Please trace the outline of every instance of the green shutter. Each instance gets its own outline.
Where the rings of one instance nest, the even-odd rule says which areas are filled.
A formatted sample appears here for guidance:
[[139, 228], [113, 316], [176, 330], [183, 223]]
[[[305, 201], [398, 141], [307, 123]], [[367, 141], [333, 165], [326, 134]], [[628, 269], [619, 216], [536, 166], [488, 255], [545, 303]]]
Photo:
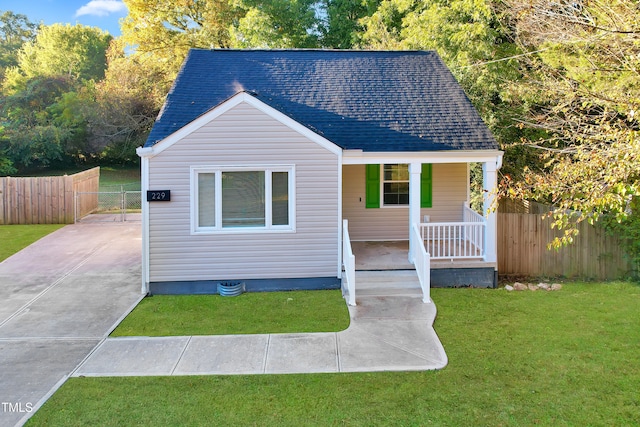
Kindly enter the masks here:
[[380, 208], [380, 165], [376, 164], [367, 164], [365, 169], [366, 183], [366, 199], [365, 204], [366, 208]]
[[421, 208], [432, 208], [432, 164], [422, 164], [421, 173]]

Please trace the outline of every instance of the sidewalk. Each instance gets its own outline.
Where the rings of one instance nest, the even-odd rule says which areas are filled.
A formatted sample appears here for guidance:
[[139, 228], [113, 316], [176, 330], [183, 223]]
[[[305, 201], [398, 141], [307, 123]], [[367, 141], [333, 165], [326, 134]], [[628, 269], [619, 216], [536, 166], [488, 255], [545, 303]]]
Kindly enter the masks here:
[[312, 373], [372, 371], [427, 370], [443, 368], [447, 363], [446, 354], [432, 326], [436, 313], [434, 304], [423, 304], [420, 297], [366, 297], [358, 300], [358, 305], [350, 308], [351, 324], [347, 330], [335, 333], [279, 334], [212, 336], [151, 337], [107, 338], [75, 372], [74, 376], [200, 375]]

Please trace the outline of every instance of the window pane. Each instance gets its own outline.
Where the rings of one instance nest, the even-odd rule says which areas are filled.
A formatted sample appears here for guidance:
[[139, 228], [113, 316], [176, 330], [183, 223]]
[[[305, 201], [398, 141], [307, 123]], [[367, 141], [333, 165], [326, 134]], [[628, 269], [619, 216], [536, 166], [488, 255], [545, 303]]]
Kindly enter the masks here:
[[215, 227], [215, 173], [198, 173], [198, 226], [203, 227]]
[[408, 181], [409, 177], [408, 164], [384, 164], [384, 181]]
[[249, 171], [247, 172], [222, 172], [222, 227], [248, 227], [265, 226], [265, 171]]
[[289, 208], [288, 185], [288, 172], [273, 172], [272, 177], [272, 225], [289, 225]]
[[409, 202], [409, 183], [403, 182], [394, 183], [395, 182], [384, 183], [384, 205], [407, 205]]

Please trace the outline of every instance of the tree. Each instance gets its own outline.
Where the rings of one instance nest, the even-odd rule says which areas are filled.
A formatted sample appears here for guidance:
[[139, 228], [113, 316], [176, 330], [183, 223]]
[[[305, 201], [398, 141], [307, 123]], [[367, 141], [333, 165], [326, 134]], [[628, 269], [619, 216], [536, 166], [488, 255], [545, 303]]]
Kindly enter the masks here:
[[364, 29], [362, 23], [363, 19], [372, 15], [377, 9], [381, 0], [327, 0], [323, 6], [322, 13], [326, 18], [320, 27], [321, 35], [321, 43], [323, 47], [342, 49], [352, 49], [358, 42], [358, 36]]
[[241, 6], [244, 10], [244, 15], [239, 20], [237, 25], [232, 28], [232, 46], [244, 48], [250, 47], [257, 48], [314, 48], [319, 46], [319, 19], [317, 15], [317, 0], [275, 0], [269, 1], [241, 0]]
[[109, 34], [97, 28], [88, 27], [78, 24], [74, 26], [68, 25], [54, 24], [50, 26], [42, 26], [34, 40], [23, 45], [22, 49], [18, 53], [18, 65], [7, 70], [4, 82], [4, 90], [9, 93], [14, 93], [25, 88], [27, 81], [39, 77], [51, 77], [64, 75], [76, 81], [99, 80], [103, 78], [106, 67], [106, 51], [112, 38]]
[[371, 49], [414, 50], [436, 50], [467, 93], [485, 121], [503, 144], [518, 137], [520, 131], [512, 125], [512, 106], [504, 83], [520, 77], [516, 61], [503, 60], [519, 53], [513, 41], [513, 34], [498, 3], [488, 0], [424, 0], [420, 1], [394, 0], [383, 0], [374, 14], [361, 20], [365, 29], [360, 38], [360, 47]]
[[18, 62], [17, 54], [22, 46], [26, 43], [34, 39], [36, 33], [37, 25], [29, 21], [25, 15], [20, 14], [16, 14], [10, 11], [5, 11], [0, 16], [0, 83], [4, 77], [5, 68], [17, 66]]
[[9, 164], [10, 168], [45, 167], [55, 163], [68, 163], [82, 161], [95, 155], [86, 143], [88, 139], [87, 114], [94, 101], [91, 89], [95, 80], [103, 79], [106, 66], [106, 51], [112, 36], [98, 29], [87, 27], [55, 24], [41, 27], [35, 39], [23, 45], [17, 56], [17, 65], [7, 70], [4, 82], [4, 96], [0, 98], [0, 123], [2, 127], [2, 146], [0, 153], [6, 160], [3, 164]]
[[57, 103], [61, 96], [72, 89], [72, 83], [68, 77], [38, 77], [27, 82], [25, 89], [12, 95], [2, 98], [0, 104], [1, 118], [3, 123], [2, 136], [5, 156], [10, 160], [11, 169], [33, 166], [47, 166], [54, 162], [62, 160], [67, 139], [71, 137], [71, 129], [55, 126], [49, 108]]
[[[521, 126], [539, 130], [544, 137], [524, 140], [523, 144], [537, 148], [545, 164], [541, 169], [526, 169], [523, 180], [507, 183], [504, 188], [508, 195], [545, 201], [554, 205], [554, 225], [565, 230], [564, 237], [555, 241], [555, 245], [570, 243], [577, 232], [575, 224], [585, 220], [593, 223], [604, 217], [610, 222], [638, 227], [638, 221], [631, 220], [639, 215], [636, 199], [640, 194], [640, 150], [638, 110], [640, 106], [640, 12], [636, 3], [626, 0], [598, 0], [571, 2], [510, 0], [509, 5], [516, 30], [518, 45], [532, 54], [519, 58], [524, 78], [511, 86], [514, 99], [520, 99], [528, 114], [521, 118]], [[640, 260], [640, 251], [633, 255]]]
[[89, 131], [88, 142], [94, 151], [108, 162], [129, 163], [138, 161], [135, 149], [143, 144], [158, 113], [171, 82], [164, 80], [165, 75], [164, 70], [158, 68], [154, 61], [141, 61], [138, 55], [123, 55], [122, 40], [116, 40], [108, 53], [108, 68], [105, 79], [95, 85], [95, 101], [87, 117]]
[[162, 65], [169, 80], [173, 80], [189, 49], [194, 48], [222, 48], [230, 46], [230, 27], [239, 16], [239, 11], [232, 0], [186, 0], [170, 2], [163, 0], [124, 0], [130, 13], [121, 22], [122, 39], [129, 47], [133, 54], [138, 56], [140, 61], [155, 61]]

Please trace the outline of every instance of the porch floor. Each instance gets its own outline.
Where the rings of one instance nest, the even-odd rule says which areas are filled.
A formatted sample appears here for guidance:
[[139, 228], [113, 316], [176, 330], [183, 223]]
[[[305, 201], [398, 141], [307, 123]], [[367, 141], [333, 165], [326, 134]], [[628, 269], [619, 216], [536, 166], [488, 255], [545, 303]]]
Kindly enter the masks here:
[[[352, 250], [355, 256], [356, 266], [356, 270], [414, 270], [414, 266], [408, 261], [409, 241], [357, 241], [352, 243]], [[454, 260], [431, 260], [431, 269], [470, 268], [477, 268], [496, 267], [496, 263], [486, 262], [482, 260], [472, 259], [458, 259]]]

